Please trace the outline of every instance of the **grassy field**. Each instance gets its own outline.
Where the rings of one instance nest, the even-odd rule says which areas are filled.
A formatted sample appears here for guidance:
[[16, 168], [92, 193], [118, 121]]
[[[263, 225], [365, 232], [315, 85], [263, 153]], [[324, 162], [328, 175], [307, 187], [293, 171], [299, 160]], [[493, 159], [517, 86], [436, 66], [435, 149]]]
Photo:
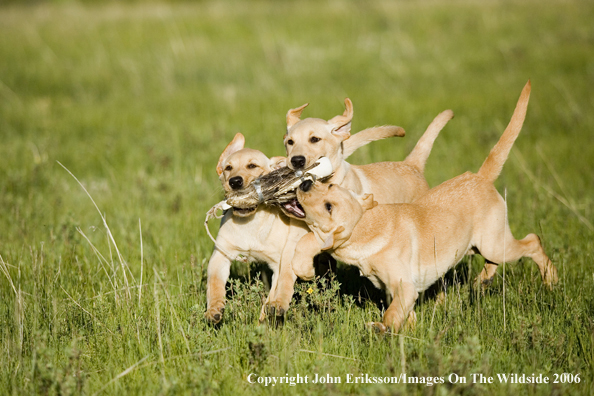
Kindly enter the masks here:
[[[592, 394], [594, 374], [594, 95], [594, 3], [586, 1], [435, 1], [413, 2], [366, 1], [146, 3], [116, 4], [46, 3], [0, 7], [0, 394], [356, 394]], [[533, 88], [526, 123], [496, 186], [508, 199], [510, 225], [517, 238], [536, 231], [559, 271], [560, 283], [552, 292], [543, 287], [536, 265], [530, 260], [507, 264], [484, 295], [471, 286], [482, 265], [481, 257], [465, 260], [436, 287], [446, 292], [443, 303], [429, 292], [416, 307], [418, 325], [391, 336], [377, 337], [363, 325], [381, 316], [380, 295], [352, 267], [340, 266], [334, 279], [300, 284], [284, 326], [259, 325], [257, 319], [265, 287], [259, 275], [263, 266], [234, 265], [224, 323], [216, 329], [204, 322], [206, 269], [213, 245], [202, 226], [206, 210], [223, 197], [214, 167], [221, 151], [237, 132], [245, 133], [248, 145], [271, 156], [284, 154], [285, 111], [309, 101], [305, 116], [329, 118], [342, 112], [346, 95], [354, 101], [353, 132], [379, 123], [404, 126], [408, 136], [366, 146], [350, 158], [353, 163], [403, 159], [435, 115], [449, 107], [457, 114], [439, 136], [425, 171], [432, 187], [467, 170], [476, 171], [506, 126], [522, 87], [531, 78]], [[343, 383], [263, 386], [246, 381], [252, 372], [259, 376], [338, 375]], [[534, 374], [579, 374], [580, 384], [499, 384], [497, 373]], [[403, 372], [416, 377], [444, 377], [446, 384], [348, 384], [346, 375], [398, 376]], [[495, 377], [494, 384], [471, 384], [473, 372]], [[90, 193], [99, 210], [59, 162], [72, 172]], [[469, 379], [467, 384], [449, 384], [450, 373]]]

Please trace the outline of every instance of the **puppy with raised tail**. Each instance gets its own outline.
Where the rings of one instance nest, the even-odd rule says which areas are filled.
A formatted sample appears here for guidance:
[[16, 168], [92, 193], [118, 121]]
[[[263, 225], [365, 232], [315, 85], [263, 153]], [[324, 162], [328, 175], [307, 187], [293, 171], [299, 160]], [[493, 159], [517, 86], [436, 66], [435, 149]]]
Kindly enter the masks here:
[[[231, 261], [238, 259], [251, 262], [264, 262], [268, 264], [273, 273], [270, 291], [261, 311], [260, 322], [266, 318], [266, 310], [274, 299], [274, 309], [278, 308], [277, 314], [283, 315], [282, 307], [288, 307], [293, 293], [293, 288], [296, 278], [290, 266], [297, 243], [309, 230], [303, 221], [287, 218], [278, 208], [263, 205], [246, 209], [232, 208], [224, 214], [216, 241], [215, 248], [208, 264], [207, 297], [207, 310], [204, 316], [212, 323], [218, 323], [222, 318], [225, 303], [226, 283], [230, 273]], [[260, 176], [285, 165], [286, 157], [267, 158], [262, 152], [244, 147], [246, 139], [239, 132], [220, 155], [216, 170], [225, 191], [240, 190]], [[344, 147], [349, 154], [369, 142], [394, 136], [400, 133], [400, 128], [387, 126], [367, 129], [354, 135], [352, 140]]]
[[499, 263], [531, 257], [538, 266], [544, 283], [550, 287], [558, 281], [557, 270], [545, 253], [537, 235], [531, 234], [520, 240], [514, 239], [507, 222], [505, 201], [493, 186], [524, 123], [530, 92], [530, 81], [524, 88], [510, 122], [502, 136], [476, 174], [467, 172], [434, 188], [411, 204], [378, 205], [371, 194], [358, 195], [338, 185], [304, 182], [298, 192], [298, 198], [305, 212], [305, 220], [312, 231], [299, 241], [292, 264], [297, 269], [311, 266], [310, 254], [327, 249], [336, 259], [358, 267], [377, 287], [382, 288], [393, 298], [381, 322], [371, 323], [379, 331], [397, 331], [409, 315], [414, 316], [413, 306], [419, 295], [457, 263], [472, 248], [484, 257], [487, 262], [479, 277], [484, 283], [493, 278]]

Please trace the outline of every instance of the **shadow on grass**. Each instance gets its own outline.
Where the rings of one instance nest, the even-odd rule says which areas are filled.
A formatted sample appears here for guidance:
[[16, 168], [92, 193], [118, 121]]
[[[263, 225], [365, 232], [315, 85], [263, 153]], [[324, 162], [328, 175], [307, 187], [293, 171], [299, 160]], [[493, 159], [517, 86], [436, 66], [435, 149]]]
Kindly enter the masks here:
[[[342, 263], [337, 263], [330, 255], [322, 254], [317, 256], [314, 265], [316, 272], [316, 281], [318, 286], [322, 288], [330, 288], [333, 280], [339, 283], [339, 295], [344, 296], [352, 296], [355, 304], [359, 307], [364, 308], [366, 304], [371, 303], [378, 307], [379, 311], [385, 311], [390, 304], [385, 292], [377, 288], [365, 277], [361, 276], [358, 268]], [[489, 287], [483, 290], [473, 283], [478, 273], [470, 258], [466, 258], [426, 290], [421, 293], [416, 303], [419, 307], [426, 303], [434, 303], [441, 298], [442, 293], [447, 293], [454, 287], [463, 287], [469, 284], [467, 304], [472, 305], [476, 304], [477, 294], [492, 291]], [[234, 265], [231, 271], [230, 280], [238, 279], [243, 283], [250, 283], [258, 279], [264, 284], [265, 291], [268, 295], [272, 278], [272, 272], [266, 263], [255, 263], [247, 267], [243, 264]], [[291, 304], [296, 304], [301, 297], [296, 293]], [[296, 284], [308, 284], [312, 282], [298, 279]], [[227, 289], [227, 299], [232, 298], [232, 291]], [[310, 307], [311, 311], [315, 311], [315, 307]], [[479, 261], [478, 265], [483, 266]]]
[[[380, 310], [387, 309], [386, 299], [384, 292], [376, 288], [367, 278], [360, 276], [359, 269], [355, 267], [336, 262], [330, 255], [322, 254], [316, 257], [314, 264], [316, 281], [319, 287], [326, 288], [331, 287], [332, 280], [338, 282], [340, 286], [339, 291], [339, 295], [349, 295], [353, 297], [356, 305], [363, 308], [368, 302], [373, 302]], [[267, 264], [263, 263], [250, 264], [249, 268], [245, 267], [239, 268], [239, 265], [233, 265], [229, 280], [239, 279], [243, 283], [250, 283], [259, 278], [264, 285], [266, 295], [269, 291], [272, 278], [272, 273]], [[298, 279], [296, 284], [308, 284], [312, 282]], [[292, 305], [301, 297], [296, 294], [293, 297]], [[232, 292], [228, 288], [227, 293], [227, 298], [232, 298]]]

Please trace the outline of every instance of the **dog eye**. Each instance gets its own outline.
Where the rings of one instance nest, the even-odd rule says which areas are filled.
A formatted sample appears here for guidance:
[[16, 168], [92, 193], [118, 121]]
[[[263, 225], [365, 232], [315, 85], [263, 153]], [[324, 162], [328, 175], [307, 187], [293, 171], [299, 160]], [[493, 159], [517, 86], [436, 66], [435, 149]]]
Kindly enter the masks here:
[[310, 142], [312, 143], [316, 143], [320, 141], [321, 139], [317, 137], [314, 136], [310, 138]]
[[325, 207], [329, 214], [330, 213], [331, 215], [332, 209], [332, 205], [328, 202], [326, 202], [325, 205]]
[[232, 166], [229, 165], [225, 167], [225, 171], [231, 171], [233, 169]]
[[251, 164], [247, 165], [248, 170], [249, 169], [253, 169], [258, 167], [258, 165], [254, 164], [249, 163]]
[[290, 138], [287, 142], [288, 145], [293, 145], [294, 143], [295, 142], [291, 139]]

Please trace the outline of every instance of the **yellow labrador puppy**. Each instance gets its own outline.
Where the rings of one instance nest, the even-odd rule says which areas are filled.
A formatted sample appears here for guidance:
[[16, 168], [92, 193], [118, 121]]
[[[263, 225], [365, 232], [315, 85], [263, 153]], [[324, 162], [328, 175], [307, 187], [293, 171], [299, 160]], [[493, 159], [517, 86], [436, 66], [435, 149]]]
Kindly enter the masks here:
[[[207, 310], [204, 316], [212, 323], [217, 323], [221, 320], [225, 302], [226, 283], [229, 276], [231, 262], [239, 258], [244, 261], [267, 263], [273, 272], [270, 293], [262, 308], [260, 320], [264, 321], [270, 301], [274, 299], [274, 307], [287, 309], [293, 294], [293, 288], [296, 278], [290, 266], [296, 244], [309, 230], [304, 222], [283, 216], [278, 208], [266, 206], [245, 209], [233, 208], [224, 214], [216, 241], [216, 246], [208, 264], [207, 297]], [[239, 132], [221, 154], [216, 170], [225, 191], [238, 190], [248, 185], [258, 177], [280, 167], [285, 166], [286, 157], [267, 158], [262, 152], [244, 147], [246, 139]], [[385, 126], [366, 129], [356, 134], [345, 147], [349, 154], [369, 142], [389, 137], [403, 135], [400, 127]], [[278, 314], [282, 315], [284, 311], [278, 310]]]
[[389, 328], [396, 332], [412, 311], [419, 292], [424, 291], [459, 261], [469, 249], [476, 249], [488, 261], [479, 278], [485, 282], [493, 277], [499, 264], [505, 261], [515, 261], [522, 257], [531, 257], [538, 264], [544, 284], [550, 286], [557, 282], [557, 270], [545, 253], [537, 235], [530, 234], [520, 241], [514, 238], [507, 223], [505, 201], [493, 186], [523, 125], [531, 87], [529, 81], [523, 90], [509, 125], [477, 173], [467, 172], [434, 188], [411, 204], [378, 205], [370, 194], [357, 195], [337, 185], [304, 182], [298, 192], [298, 198], [306, 214], [305, 220], [313, 232], [303, 237], [298, 244], [292, 268], [308, 271], [311, 266], [310, 254], [328, 249], [336, 259], [358, 267], [377, 287], [385, 289], [393, 299], [384, 315], [382, 323], [371, 323], [376, 329], [382, 332]]
[[[444, 112], [437, 117], [425, 132], [411, 153], [401, 162], [382, 162], [359, 166], [349, 164], [346, 159], [350, 151], [344, 147], [349, 142], [353, 109], [352, 102], [346, 97], [345, 102], [346, 109], [343, 114], [328, 120], [313, 118], [300, 119], [301, 114], [307, 104], [295, 109], [291, 109], [287, 114], [287, 132], [284, 138], [289, 167], [296, 170], [304, 169], [315, 163], [322, 156], [330, 158], [335, 174], [326, 182], [340, 185], [358, 194], [365, 193], [373, 193], [376, 201], [380, 203], [396, 203], [411, 202], [430, 190], [424, 176], [424, 167], [434, 142], [440, 131], [453, 116], [451, 111]], [[304, 214], [295, 201], [292, 206], [287, 204], [284, 209], [288, 214], [303, 219]]]

